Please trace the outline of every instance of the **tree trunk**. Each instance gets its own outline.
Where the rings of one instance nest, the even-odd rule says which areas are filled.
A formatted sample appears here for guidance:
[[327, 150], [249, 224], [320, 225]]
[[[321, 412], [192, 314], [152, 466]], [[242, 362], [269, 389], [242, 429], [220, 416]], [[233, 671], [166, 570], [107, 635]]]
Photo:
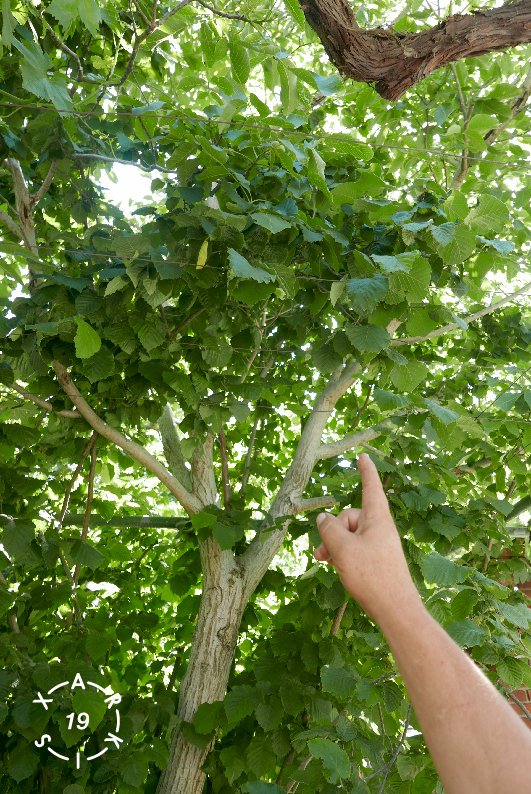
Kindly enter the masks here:
[[409, 34], [396, 33], [392, 28], [386, 29], [363, 30], [358, 25], [348, 0], [299, 0], [308, 23], [318, 35], [331, 61], [344, 77], [373, 84], [377, 92], [384, 97], [395, 101], [410, 87], [440, 67], [459, 60], [511, 47], [531, 41], [531, 0], [509, 3], [503, 7], [476, 11], [466, 15], [454, 15], [432, 28]]
[[[230, 551], [221, 551], [216, 541], [212, 538], [200, 544], [204, 575], [204, 584], [196, 631], [193, 639], [189, 664], [181, 685], [178, 712], [179, 719], [190, 722], [201, 704], [223, 699], [234, 657], [242, 614], [248, 598], [243, 567]], [[168, 766], [161, 776], [156, 794], [202, 794], [205, 776], [201, 769], [211, 748], [202, 749], [188, 742], [181, 733], [178, 725], [172, 741]]]

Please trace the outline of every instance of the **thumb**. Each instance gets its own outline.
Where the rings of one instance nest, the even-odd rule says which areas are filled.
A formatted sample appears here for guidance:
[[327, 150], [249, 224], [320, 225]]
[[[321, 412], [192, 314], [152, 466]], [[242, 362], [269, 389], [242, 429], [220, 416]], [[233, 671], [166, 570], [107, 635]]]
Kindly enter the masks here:
[[317, 517], [316, 521], [319, 534], [328, 553], [332, 558], [340, 551], [343, 546], [345, 541], [351, 534], [341, 521], [334, 516], [324, 513], [320, 513]]

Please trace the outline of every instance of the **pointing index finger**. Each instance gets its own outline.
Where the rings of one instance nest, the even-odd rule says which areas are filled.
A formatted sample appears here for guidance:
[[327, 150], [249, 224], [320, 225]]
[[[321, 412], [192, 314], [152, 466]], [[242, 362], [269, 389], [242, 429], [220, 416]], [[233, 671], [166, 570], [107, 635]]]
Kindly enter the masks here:
[[362, 509], [371, 513], [378, 512], [383, 510], [388, 511], [388, 504], [378, 472], [375, 465], [368, 454], [364, 453], [358, 457], [358, 468], [361, 474], [362, 486]]

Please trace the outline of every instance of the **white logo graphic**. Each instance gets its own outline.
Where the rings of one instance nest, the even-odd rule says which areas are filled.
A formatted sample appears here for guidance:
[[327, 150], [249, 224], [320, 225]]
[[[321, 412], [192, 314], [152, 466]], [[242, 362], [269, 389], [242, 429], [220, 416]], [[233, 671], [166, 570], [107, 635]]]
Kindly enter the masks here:
[[[104, 741], [110, 745], [92, 755], [85, 755], [86, 761], [91, 761], [104, 755], [112, 747], [119, 749], [123, 741], [118, 735], [120, 728], [120, 714], [118, 708], [114, 708], [116, 722], [115, 733], [109, 731]], [[90, 727], [90, 715], [86, 712], [78, 712], [73, 711], [67, 715], [66, 726], [68, 730], [78, 730], [83, 731]], [[111, 708], [121, 702], [121, 695], [99, 685], [91, 681], [87, 681], [86, 684], [103, 694], [107, 708]], [[78, 672], [71, 683], [67, 681], [62, 682], [51, 688], [46, 694], [50, 695], [66, 687], [73, 692], [78, 688], [86, 690], [86, 686], [82, 676]], [[35, 746], [39, 748], [46, 746], [49, 752], [56, 757], [69, 762], [73, 757], [58, 752], [51, 747], [52, 737], [45, 733], [39, 739], [34, 741]], [[53, 697], [45, 697], [38, 691], [37, 697], [31, 702], [41, 704], [47, 712], [49, 704], [53, 703]], [[75, 751], [76, 769], [80, 768], [82, 750], [88, 740], [84, 739], [82, 745]]]

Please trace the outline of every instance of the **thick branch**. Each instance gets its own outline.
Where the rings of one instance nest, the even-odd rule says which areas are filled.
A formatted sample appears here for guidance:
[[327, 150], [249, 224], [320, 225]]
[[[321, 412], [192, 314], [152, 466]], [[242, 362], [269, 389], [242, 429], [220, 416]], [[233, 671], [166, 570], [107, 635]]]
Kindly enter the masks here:
[[377, 92], [387, 99], [396, 100], [408, 89], [440, 67], [456, 61], [511, 47], [531, 41], [531, 0], [524, 0], [501, 7], [466, 15], [454, 15], [436, 26], [416, 33], [402, 34], [390, 29], [363, 30], [358, 25], [348, 0], [299, 0], [307, 21], [319, 37], [331, 61], [343, 76], [357, 81], [374, 84]]
[[35, 254], [38, 253], [31, 209], [31, 200], [26, 181], [19, 162], [13, 158], [6, 158], [5, 163], [12, 175], [15, 198], [15, 203], [22, 239], [30, 251]]
[[[309, 480], [315, 464], [319, 457], [319, 450], [322, 433], [338, 401], [349, 390], [362, 366], [357, 362], [353, 362], [337, 369], [328, 384], [318, 397], [302, 431], [295, 455], [269, 511], [269, 520], [274, 522], [277, 517], [292, 515], [293, 511], [293, 504], [299, 502]], [[249, 574], [247, 585], [251, 594], [264, 574], [287, 532], [289, 521], [286, 521], [281, 529], [268, 533], [265, 541], [259, 534], [254, 538], [243, 556], [244, 562], [248, 567]]]
[[298, 500], [292, 503], [292, 513], [293, 515], [316, 510], [328, 507], [333, 507], [339, 502], [333, 495], [324, 495], [324, 496]]
[[57, 411], [54, 409], [52, 404], [27, 391], [22, 387], [15, 383], [11, 383], [8, 387], [14, 390], [23, 397], [33, 402], [40, 407], [61, 417], [72, 419], [80, 419], [80, 414], [76, 410], [61, 410]]
[[229, 477], [228, 460], [228, 454], [225, 435], [222, 428], [219, 433], [219, 438], [221, 458], [222, 470], [223, 500], [225, 509], [230, 511], [232, 498], [230, 481]]
[[216, 505], [220, 503], [214, 475], [213, 458], [213, 452], [214, 438], [212, 433], [208, 433], [204, 442], [199, 442], [194, 451], [192, 458], [192, 478], [194, 498], [198, 500], [201, 506], [200, 509], [204, 506], [212, 504]]
[[184, 457], [182, 451], [181, 444], [170, 405], [167, 403], [159, 420], [158, 425], [161, 436], [165, 456], [171, 472], [184, 486], [187, 490], [192, 491], [192, 486], [191, 473], [186, 466]]
[[360, 446], [376, 438], [381, 434], [381, 430], [377, 430], [372, 428], [369, 428], [349, 435], [339, 441], [326, 443], [320, 446], [318, 452], [319, 459], [327, 459], [341, 454], [357, 446]]
[[[531, 290], [531, 282], [520, 289], [487, 307], [464, 318], [464, 322], [468, 324], [486, 315], [491, 313], [497, 309], [512, 302], [516, 298], [527, 293]], [[390, 342], [390, 346], [396, 346], [416, 344], [455, 330], [462, 329], [462, 325], [458, 323], [451, 323], [434, 330], [423, 336], [395, 339]]]
[[69, 376], [63, 365], [55, 360], [53, 366], [61, 386], [88, 424], [102, 436], [118, 446], [156, 476], [176, 498], [190, 515], [200, 511], [202, 506], [199, 500], [185, 488], [179, 480], [175, 477], [152, 455], [145, 448], [128, 438], [121, 432], [111, 427], [96, 414], [79, 392]]
[[50, 165], [48, 172], [41, 186], [33, 195], [30, 200], [31, 206], [35, 207], [48, 191], [52, 183], [58, 167], [58, 160], [53, 160]]
[[0, 210], [0, 222], [10, 230], [17, 239], [23, 240], [22, 232], [18, 224], [4, 211]]

